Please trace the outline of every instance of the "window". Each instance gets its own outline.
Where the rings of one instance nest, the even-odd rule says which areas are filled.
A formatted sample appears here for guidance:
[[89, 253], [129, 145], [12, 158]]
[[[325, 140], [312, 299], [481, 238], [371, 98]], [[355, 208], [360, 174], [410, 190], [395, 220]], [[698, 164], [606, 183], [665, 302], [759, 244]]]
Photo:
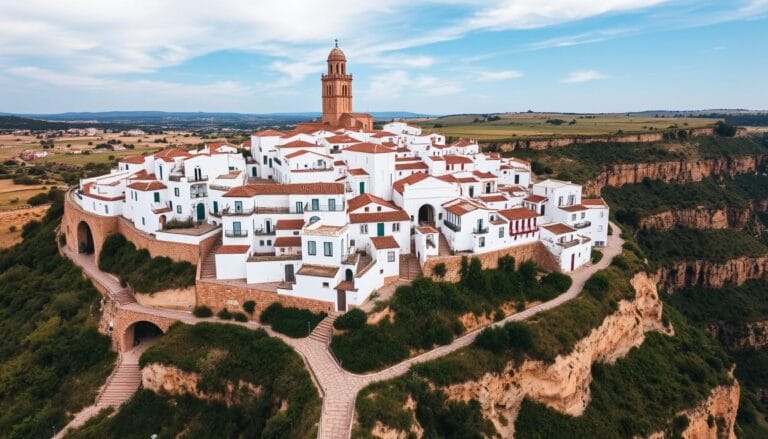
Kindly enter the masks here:
[[332, 256], [332, 243], [330, 242], [324, 242], [324, 255], [327, 256]]
[[259, 242], [259, 246], [264, 246], [264, 240], [260, 240]]
[[367, 235], [368, 233], [368, 225], [366, 224], [361, 224], [360, 229], [360, 233], [363, 235]]
[[155, 203], [159, 203], [160, 201], [160, 196], [159, 192], [154, 192], [154, 201]]
[[179, 198], [180, 194], [179, 188], [174, 188], [174, 194], [177, 198], [178, 196]]
[[336, 209], [336, 200], [334, 199], [329, 199], [328, 202], [328, 210], [331, 211], [335, 211]]
[[581, 219], [584, 219], [585, 217], [585, 212], [582, 212], [581, 215]]
[[263, 164], [266, 165], [267, 163], [267, 157], [265, 156], [263, 156]]
[[145, 218], [143, 217], [141, 218], [142, 224], [142, 225], [146, 225]]
[[563, 198], [561, 195], [558, 199], [558, 206], [562, 206], [563, 202]]
[[392, 223], [392, 231], [394, 232], [398, 232], [400, 229], [400, 223], [396, 222]]
[[241, 233], [241, 224], [239, 221], [235, 221], [232, 225], [233, 225], [233, 235], [235, 236], [239, 236]]
[[303, 202], [299, 201], [298, 201], [296, 202], [295, 203], [296, 209], [296, 213], [303, 213], [304, 209], [303, 206]]
[[319, 210], [319, 199], [312, 199], [311, 202], [311, 207], [313, 211], [315, 211]]
[[329, 283], [327, 282], [323, 282], [322, 284], [323, 288], [329, 288]]
[[577, 215], [576, 214], [572, 214], [572, 220], [576, 220]]
[[504, 228], [502, 227], [501, 226], [498, 230], [498, 234], [499, 238], [503, 238], [504, 236]]
[[235, 201], [235, 212], [237, 213], [241, 213], [243, 212], [243, 208], [242, 201]]
[[108, 214], [109, 212], [108, 205], [105, 204], [104, 206], [105, 210], [105, 213]]
[[479, 247], [485, 247], [485, 237], [480, 237], [479, 240]]
[[267, 240], [266, 242], [267, 246], [271, 246], [272, 244], [272, 240]]
[[388, 254], [388, 262], [395, 262], [395, 251], [389, 251]]
[[308, 241], [308, 247], [307, 249], [308, 255], [316, 255], [316, 242], [314, 241]]
[[181, 205], [177, 205], [176, 207], [176, 211], [179, 215], [180, 213], [181, 215], [182, 211]]
[[602, 232], [603, 228], [603, 226], [602, 225], [598, 225], [597, 227], [597, 231], [600, 232]]

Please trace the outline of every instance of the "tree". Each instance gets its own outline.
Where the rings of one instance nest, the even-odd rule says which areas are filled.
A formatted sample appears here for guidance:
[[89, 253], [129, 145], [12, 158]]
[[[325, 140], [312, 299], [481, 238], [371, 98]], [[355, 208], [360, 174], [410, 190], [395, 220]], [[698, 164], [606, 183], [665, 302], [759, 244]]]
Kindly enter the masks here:
[[722, 137], [734, 137], [737, 132], [737, 127], [726, 123], [722, 121], [718, 121], [715, 125], [714, 130], [715, 134]]
[[432, 273], [439, 278], [442, 279], [444, 278], [447, 272], [446, 265], [442, 262], [435, 265], [432, 270]]

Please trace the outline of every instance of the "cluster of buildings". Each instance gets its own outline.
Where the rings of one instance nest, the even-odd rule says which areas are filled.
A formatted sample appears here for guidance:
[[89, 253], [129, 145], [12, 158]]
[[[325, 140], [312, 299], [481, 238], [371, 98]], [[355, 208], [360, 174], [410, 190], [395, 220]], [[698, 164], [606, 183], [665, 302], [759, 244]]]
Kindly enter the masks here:
[[[476, 142], [463, 140], [448, 143], [441, 134], [425, 134], [418, 128], [397, 120], [374, 130], [372, 116], [352, 112], [352, 76], [347, 73], [344, 53], [336, 46], [328, 56], [328, 72], [322, 76], [323, 120], [304, 124], [289, 132], [271, 130], [256, 131], [244, 145], [210, 144], [200, 150], [167, 149], [152, 155], [123, 158], [111, 174], [83, 180], [75, 198], [84, 211], [103, 216], [121, 216], [136, 228], [161, 240], [192, 243], [218, 233], [222, 240], [209, 257], [215, 259], [215, 278], [221, 280], [244, 280], [246, 284], [273, 284], [279, 294], [334, 303], [339, 311], [361, 304], [378, 288], [400, 276], [402, 260], [424, 265], [427, 259], [446, 255], [477, 254], [502, 250], [541, 241], [564, 271], [571, 271], [589, 261], [592, 247], [606, 245], [608, 228], [608, 205], [600, 198], [583, 198], [581, 185], [556, 180], [532, 181], [530, 163], [481, 151]], [[204, 223], [207, 231], [201, 234], [174, 234], [175, 227]]]

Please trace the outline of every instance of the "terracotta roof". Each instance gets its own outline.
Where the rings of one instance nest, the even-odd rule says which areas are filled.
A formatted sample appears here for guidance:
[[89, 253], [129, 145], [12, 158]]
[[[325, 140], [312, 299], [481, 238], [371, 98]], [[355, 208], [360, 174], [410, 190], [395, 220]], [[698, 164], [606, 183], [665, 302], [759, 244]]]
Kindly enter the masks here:
[[445, 155], [447, 156], [443, 156], [447, 164], [466, 164], [473, 163], [472, 159], [468, 157], [455, 155]]
[[379, 138], [388, 137], [397, 136], [396, 134], [389, 132], [384, 131], [380, 131], [372, 135], [372, 137]]
[[442, 206], [448, 211], [456, 215], [461, 216], [479, 209], [485, 208], [469, 200], [463, 199], [456, 199], [443, 204]]
[[401, 194], [404, 192], [404, 188], [408, 185], [415, 184], [430, 177], [428, 174], [418, 173], [414, 173], [414, 174], [394, 182], [393, 185], [394, 190]]
[[346, 166], [346, 162], [343, 160], [336, 160], [332, 163], [336, 166]]
[[340, 195], [344, 193], [344, 185], [340, 183], [293, 183], [291, 184], [251, 184], [235, 187], [231, 189], [224, 194], [225, 197], [249, 197], [259, 195], [286, 195], [290, 194], [299, 195], [331, 195], [335, 194]]
[[498, 211], [498, 214], [511, 221], [516, 220], [532, 218], [536, 218], [539, 216], [537, 214], [529, 209], [522, 207], [518, 207], [514, 208], [508, 209]]
[[206, 144], [206, 145], [211, 152], [215, 153], [219, 152], [219, 149], [223, 147], [228, 146], [237, 149], [237, 146], [235, 145], [224, 142], [215, 142], [217, 143], [212, 143]]
[[435, 233], [439, 233], [438, 230], [431, 226], [421, 226], [416, 228], [420, 233], [425, 234]]
[[390, 153], [394, 153], [395, 151], [391, 149], [384, 146], [371, 143], [357, 143], [359, 144], [352, 145], [346, 148], [345, 151], [349, 151], [362, 153], [373, 154]]
[[463, 139], [459, 139], [451, 144], [451, 146], [460, 147], [464, 147], [472, 145], [473, 143], [467, 140]]
[[252, 133], [253, 136], [258, 137], [274, 137], [283, 136], [285, 133], [272, 129], [265, 129], [267, 130], [257, 131]]
[[167, 188], [164, 184], [158, 181], [150, 181], [148, 182], [135, 182], [128, 185], [129, 188], [141, 191], [153, 191]]
[[451, 183], [457, 183], [459, 180], [452, 175], [448, 174], [444, 175], [436, 177], [437, 178], [444, 181]]
[[182, 157], [186, 158], [192, 155], [187, 151], [182, 149], [176, 148], [171, 147], [157, 152], [153, 154], [154, 157], [166, 161], [173, 161], [174, 158]]
[[604, 200], [600, 197], [596, 198], [582, 198], [582, 205], [590, 207], [607, 207], [607, 205]]
[[482, 195], [478, 197], [476, 198], [478, 198], [485, 202], [501, 202], [508, 201], [508, 199], [502, 195], [498, 194], [494, 195]]
[[424, 170], [428, 169], [428, 166], [424, 163], [420, 161], [416, 161], [418, 162], [403, 163], [397, 164], [395, 166], [395, 170]]
[[303, 264], [299, 270], [298, 270], [297, 274], [302, 275], [324, 277], [331, 278], [335, 276], [339, 269], [339, 267], [331, 266], [308, 264]]
[[292, 158], [300, 156], [306, 154], [313, 154], [326, 158], [331, 158], [331, 157], [312, 151], [304, 150], [300, 150], [289, 154], [284, 157], [287, 158]]
[[392, 209], [401, 210], [398, 206], [391, 202], [383, 199], [379, 197], [366, 193], [357, 196], [347, 201], [348, 211], [352, 212], [360, 208], [370, 204], [376, 204], [388, 207], [388, 208]]
[[561, 223], [552, 223], [554, 224], [549, 224], [541, 226], [556, 235], [560, 235], [568, 233], [575, 232], [575, 229], [565, 224]]
[[409, 215], [404, 210], [395, 210], [397, 211], [354, 213], [349, 214], [349, 219], [352, 224], [401, 221], [409, 221], [410, 219]]
[[281, 236], [274, 239], [274, 247], [301, 247], [301, 236]]
[[495, 179], [496, 177], [495, 175], [489, 172], [486, 172], [474, 171], [473, 174], [478, 177], [482, 179]]
[[543, 196], [535, 195], [532, 194], [525, 198], [524, 197], [524, 201], [528, 201], [537, 204], [547, 200], [549, 198]]
[[135, 164], [143, 164], [145, 161], [145, 157], [141, 156], [128, 156], [120, 159], [120, 162], [124, 163]]
[[300, 148], [315, 147], [319, 147], [319, 145], [301, 140], [295, 140], [281, 145], [277, 145], [278, 148]]
[[356, 168], [352, 169], [347, 169], [347, 172], [351, 175], [360, 176], [369, 175], [364, 169], [360, 168]]
[[433, 161], [445, 161], [445, 159], [441, 156], [431, 155], [433, 156], [427, 156], [427, 158]]
[[472, 177], [462, 177], [460, 178], [456, 178], [456, 182], [457, 181], [461, 183], [476, 183], [479, 181]]
[[568, 212], [579, 212], [587, 209], [588, 208], [581, 204], [576, 204], [578, 205], [564, 206], [560, 207], [560, 209], [565, 211]]
[[223, 245], [216, 250], [216, 254], [240, 254], [247, 253], [250, 247], [249, 245]]
[[131, 179], [152, 180], [156, 180], [156, 177], [154, 173], [148, 173], [146, 170], [142, 169], [137, 172], [129, 177]]
[[341, 134], [343, 135], [339, 135], [331, 136], [324, 139], [329, 143], [357, 143], [360, 141], [345, 134]]
[[386, 249], [399, 248], [399, 245], [395, 239], [391, 236], [384, 236], [380, 237], [372, 237], [370, 238], [373, 245], [377, 250]]
[[304, 219], [293, 219], [289, 220], [287, 219], [285, 220], [278, 220], [275, 225], [275, 230], [300, 230], [304, 225]]

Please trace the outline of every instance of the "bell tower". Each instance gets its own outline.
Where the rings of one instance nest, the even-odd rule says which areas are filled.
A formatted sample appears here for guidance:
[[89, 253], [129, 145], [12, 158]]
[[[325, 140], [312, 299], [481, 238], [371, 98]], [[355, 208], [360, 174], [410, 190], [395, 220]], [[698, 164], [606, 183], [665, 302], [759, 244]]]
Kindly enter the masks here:
[[335, 40], [335, 46], [330, 52], [327, 58], [327, 73], [322, 75], [322, 123], [337, 126], [342, 115], [348, 113], [352, 113], [352, 75], [347, 74], [346, 69], [346, 58], [344, 53], [338, 46], [338, 40]]

